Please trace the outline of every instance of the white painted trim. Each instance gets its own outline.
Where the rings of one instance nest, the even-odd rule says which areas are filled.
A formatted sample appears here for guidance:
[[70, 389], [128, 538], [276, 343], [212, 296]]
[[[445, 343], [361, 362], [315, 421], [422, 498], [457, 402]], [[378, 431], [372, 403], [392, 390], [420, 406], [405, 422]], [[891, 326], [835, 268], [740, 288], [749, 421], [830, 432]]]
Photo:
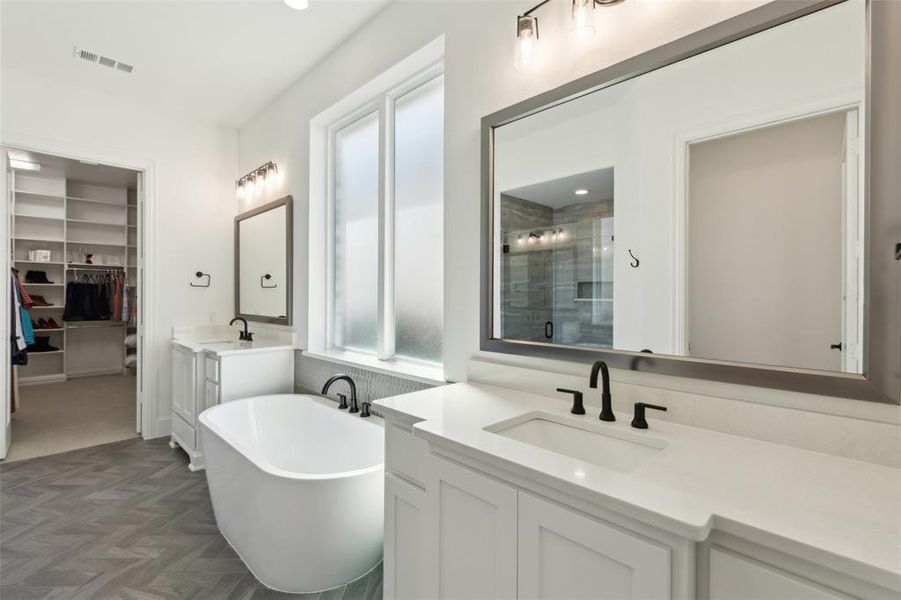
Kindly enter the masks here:
[[302, 351], [302, 355], [343, 365], [350, 366], [431, 385], [442, 385], [447, 383], [442, 366], [395, 359], [387, 360], [380, 360], [373, 355], [344, 350], [314, 351]]
[[0, 392], [0, 408], [3, 421], [0, 427], [0, 459], [6, 459], [11, 442], [10, 383], [7, 378], [12, 376], [12, 370], [9, 353], [10, 341], [8, 328], [11, 321], [10, 259], [8, 243], [11, 231], [11, 212], [9, 204], [12, 192], [12, 179], [9, 175], [8, 168], [8, 154], [3, 152], [0, 161], [0, 188], [2, 192], [0, 202], [3, 217], [0, 221], [0, 237], [6, 245], [0, 255], [0, 268], [3, 274], [0, 290], [2, 295], [0, 315], [3, 319], [0, 331], [7, 332], [0, 344], [0, 361], [4, 374], [0, 379], [3, 383]]
[[[673, 153], [674, 167], [673, 244], [673, 308], [673, 351], [675, 355], [688, 356], [688, 293], [686, 283], [688, 272], [687, 258], [688, 230], [688, 193], [689, 145], [756, 129], [832, 113], [854, 110], [862, 110], [864, 92], [862, 88], [854, 87], [820, 95], [805, 102], [786, 103], [763, 108], [757, 111], [727, 117], [675, 132]], [[863, 160], [860, 165], [862, 179]]]
[[[143, 172], [144, 176], [145, 200], [140, 220], [144, 245], [144, 279], [145, 289], [157, 289], [155, 272], [156, 240], [155, 231], [157, 227], [155, 204], [156, 165], [152, 159], [97, 149], [87, 145], [74, 144], [3, 129], [0, 133], [0, 145], [77, 160], [83, 160]], [[159, 415], [159, 400], [155, 377], [145, 377], [137, 394], [138, 402], [142, 409], [141, 421], [144, 425], [141, 435], [146, 439], [168, 435], [170, 415]], [[161, 359], [152, 349], [158, 346], [162, 348], [165, 344], [155, 344], [153, 327], [157, 321], [157, 304], [152, 294], [143, 294], [141, 310], [144, 318], [145, 346], [152, 351], [139, 354], [138, 359], [145, 373], [159, 373], [158, 365]], [[2, 209], [8, 214], [8, 198], [4, 195]], [[8, 283], [4, 283], [0, 290], [8, 298]], [[4, 401], [8, 403], [8, 388], [1, 392]]]

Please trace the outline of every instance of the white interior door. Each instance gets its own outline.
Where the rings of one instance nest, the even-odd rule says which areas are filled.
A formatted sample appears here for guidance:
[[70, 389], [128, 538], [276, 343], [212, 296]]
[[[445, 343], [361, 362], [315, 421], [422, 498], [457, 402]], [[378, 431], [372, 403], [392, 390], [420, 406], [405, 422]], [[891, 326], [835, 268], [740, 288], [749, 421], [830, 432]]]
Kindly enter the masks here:
[[136, 212], [137, 218], [137, 266], [137, 287], [136, 300], [138, 304], [137, 323], [137, 335], [136, 412], [136, 433], [142, 433], [143, 387], [144, 314], [146, 308], [143, 304], [144, 296], [144, 261], [143, 216], [145, 195], [144, 178], [144, 172], [137, 172], [137, 187], [136, 194], [137, 208]]
[[[2, 297], [0, 314], [3, 320], [2, 331], [8, 331], [10, 320], [10, 275], [9, 267], [11, 210], [12, 178], [9, 169], [7, 152], [0, 152], [0, 189], [2, 189], [2, 198], [0, 202], [3, 217], [0, 221], [0, 239], [4, 240], [5, 247], [0, 255], [0, 268], [3, 274], [0, 290]], [[10, 389], [14, 383], [10, 381], [12, 370], [10, 366], [9, 345], [9, 338], [7, 334], [0, 345], [0, 362], [3, 374], [0, 378], [2, 385], [0, 392], [0, 404], [2, 404], [2, 427], [0, 427], [0, 459], [4, 459], [7, 455], [11, 440], [10, 430], [11, 416]]]
[[844, 286], [842, 314], [842, 367], [844, 372], [861, 373], [861, 352], [860, 337], [863, 326], [863, 300], [862, 296], [863, 256], [862, 244], [864, 219], [862, 215], [861, 170], [859, 127], [859, 110], [852, 110], [847, 112], [846, 121], [843, 164], [844, 242], [843, 275]]

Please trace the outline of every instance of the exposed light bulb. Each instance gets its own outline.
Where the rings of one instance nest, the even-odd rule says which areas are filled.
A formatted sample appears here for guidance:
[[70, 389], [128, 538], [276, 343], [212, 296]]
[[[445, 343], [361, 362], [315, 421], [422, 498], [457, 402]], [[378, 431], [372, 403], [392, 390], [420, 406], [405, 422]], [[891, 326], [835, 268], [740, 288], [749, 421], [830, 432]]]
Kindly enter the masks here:
[[517, 237], [517, 243], [521, 245], [523, 244], [523, 239], [521, 235]]
[[245, 186], [246, 192], [246, 197], [253, 197], [255, 189], [255, 176], [251, 174], [247, 179]]
[[538, 22], [537, 17], [526, 15], [517, 17], [517, 34], [515, 64], [517, 69], [529, 69], [535, 67], [539, 61], [539, 45]]
[[243, 199], [245, 194], [245, 189], [244, 182], [243, 178], [236, 182], [236, 195], [238, 199]]
[[293, 9], [298, 10], [303, 10], [308, 8], [309, 4], [309, 0], [285, 0], [286, 5]]
[[279, 180], [279, 175], [277, 167], [275, 163], [271, 162], [266, 166], [267, 176], [267, 183], [270, 187], [274, 187], [278, 184]]
[[589, 194], [590, 190], [583, 188], [579, 188], [581, 189], [576, 189], [573, 193], [578, 196], [583, 196]]
[[570, 35], [579, 39], [587, 39], [593, 36], [595, 32], [593, 20], [594, 18], [594, 0], [572, 0], [572, 10]]

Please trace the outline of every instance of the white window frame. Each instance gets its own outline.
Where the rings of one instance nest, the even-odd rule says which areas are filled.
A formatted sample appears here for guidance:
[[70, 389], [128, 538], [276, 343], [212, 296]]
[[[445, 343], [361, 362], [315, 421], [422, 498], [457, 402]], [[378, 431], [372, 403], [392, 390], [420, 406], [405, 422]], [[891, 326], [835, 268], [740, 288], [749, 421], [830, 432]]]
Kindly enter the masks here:
[[394, 139], [395, 121], [395, 104], [398, 99], [444, 75], [444, 64], [442, 60], [432, 64], [399, 84], [383, 90], [374, 97], [327, 126], [326, 197], [326, 247], [325, 350], [337, 352], [365, 352], [336, 346], [335, 341], [335, 209], [336, 147], [337, 133], [345, 127], [365, 117], [377, 112], [379, 117], [378, 279], [377, 298], [377, 338], [375, 358], [381, 361], [406, 362], [440, 367], [440, 364], [422, 362], [395, 355], [396, 316], [395, 305], [395, 231]]

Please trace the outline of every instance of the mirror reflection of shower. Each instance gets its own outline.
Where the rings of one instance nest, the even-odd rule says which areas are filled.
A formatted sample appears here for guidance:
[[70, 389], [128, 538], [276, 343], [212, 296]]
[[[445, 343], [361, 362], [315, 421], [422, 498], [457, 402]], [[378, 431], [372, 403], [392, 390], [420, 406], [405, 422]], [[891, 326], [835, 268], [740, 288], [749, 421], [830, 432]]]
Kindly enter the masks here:
[[609, 167], [503, 191], [500, 195], [500, 243], [503, 249], [500, 268], [501, 318], [502, 337], [507, 339], [610, 348], [613, 342], [614, 168]]

